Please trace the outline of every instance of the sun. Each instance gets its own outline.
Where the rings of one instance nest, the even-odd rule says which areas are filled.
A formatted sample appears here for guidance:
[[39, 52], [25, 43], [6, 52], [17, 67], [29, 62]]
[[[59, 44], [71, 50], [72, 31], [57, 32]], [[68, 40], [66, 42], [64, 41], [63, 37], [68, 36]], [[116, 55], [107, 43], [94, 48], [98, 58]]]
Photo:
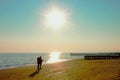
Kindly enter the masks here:
[[63, 26], [65, 25], [66, 19], [66, 13], [63, 11], [59, 9], [55, 8], [53, 8], [53, 9], [48, 12], [47, 11], [46, 20], [47, 26], [48, 26], [55, 30], [59, 29]]

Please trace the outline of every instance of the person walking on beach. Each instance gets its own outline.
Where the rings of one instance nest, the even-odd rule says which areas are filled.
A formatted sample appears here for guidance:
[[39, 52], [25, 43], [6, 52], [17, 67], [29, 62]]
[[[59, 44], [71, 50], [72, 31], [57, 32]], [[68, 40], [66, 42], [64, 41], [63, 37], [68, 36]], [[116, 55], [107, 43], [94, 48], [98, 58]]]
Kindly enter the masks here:
[[37, 70], [40, 70], [42, 65], [42, 61], [43, 62], [41, 55], [40, 57], [37, 57]]
[[40, 64], [39, 59], [41, 58], [37, 57], [37, 70], [39, 70], [39, 62]]
[[42, 65], [43, 60], [41, 56], [39, 58], [40, 70]]

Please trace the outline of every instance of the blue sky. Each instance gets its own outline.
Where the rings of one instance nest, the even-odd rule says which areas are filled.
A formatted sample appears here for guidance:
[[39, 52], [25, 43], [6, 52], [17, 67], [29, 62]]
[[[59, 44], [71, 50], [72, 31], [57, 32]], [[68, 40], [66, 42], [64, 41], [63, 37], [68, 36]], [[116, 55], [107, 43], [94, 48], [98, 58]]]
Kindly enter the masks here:
[[[120, 1], [118, 0], [0, 0], [0, 45], [0, 51], [3, 52], [21, 52], [19, 51], [25, 52], [23, 51], [32, 52], [30, 51], [37, 52], [48, 52], [54, 50], [58, 50], [64, 52], [99, 52], [120, 51]], [[54, 5], [64, 10], [67, 10], [69, 14], [68, 16], [69, 18], [68, 23], [69, 21], [70, 25], [65, 25], [70, 28], [67, 28], [63, 30], [62, 30], [58, 33], [45, 28], [43, 24], [43, 22], [44, 18], [42, 14], [49, 9]]]

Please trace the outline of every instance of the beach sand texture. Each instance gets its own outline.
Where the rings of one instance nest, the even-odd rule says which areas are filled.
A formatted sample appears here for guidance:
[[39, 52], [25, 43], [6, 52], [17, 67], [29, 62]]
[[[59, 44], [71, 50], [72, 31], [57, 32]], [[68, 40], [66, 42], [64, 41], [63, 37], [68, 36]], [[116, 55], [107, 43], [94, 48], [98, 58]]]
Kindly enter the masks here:
[[15, 68], [5, 69], [1, 69], [0, 72], [0, 80], [120, 80], [120, 60], [89, 60], [78, 59], [74, 60], [66, 61], [56, 63], [48, 64], [44, 64], [42, 67], [42, 71], [41, 69], [38, 73], [36, 70], [36, 66], [28, 66]]

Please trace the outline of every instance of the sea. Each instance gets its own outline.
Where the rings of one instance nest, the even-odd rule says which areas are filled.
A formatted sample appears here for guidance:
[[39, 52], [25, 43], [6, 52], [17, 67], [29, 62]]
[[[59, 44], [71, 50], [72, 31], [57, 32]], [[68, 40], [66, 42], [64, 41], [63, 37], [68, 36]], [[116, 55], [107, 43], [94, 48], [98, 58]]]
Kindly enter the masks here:
[[[37, 60], [37, 57], [42, 56], [44, 64], [47, 64], [49, 59], [50, 59], [50, 53], [0, 53], [0, 69], [10, 68], [24, 66], [35, 65], [37, 62], [36, 58]], [[71, 56], [70, 53], [61, 53], [59, 56], [59, 60], [64, 61], [68, 60], [75, 59], [83, 58], [84, 56], [83, 55], [79, 56]]]

